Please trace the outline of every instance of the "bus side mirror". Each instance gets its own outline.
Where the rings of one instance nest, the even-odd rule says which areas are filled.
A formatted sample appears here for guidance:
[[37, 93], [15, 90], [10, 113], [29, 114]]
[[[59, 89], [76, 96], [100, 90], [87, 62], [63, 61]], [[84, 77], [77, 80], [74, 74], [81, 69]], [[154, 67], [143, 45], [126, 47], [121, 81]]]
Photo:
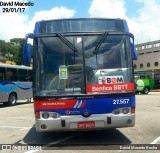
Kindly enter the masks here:
[[137, 53], [134, 41], [134, 35], [131, 33], [129, 33], [130, 39], [131, 44], [130, 42], [131, 46], [131, 48], [133, 60], [137, 60], [138, 56], [137, 58]]
[[32, 48], [31, 44], [27, 43], [25, 43], [23, 47], [23, 65], [30, 65], [31, 61], [31, 46]]
[[137, 60], [138, 59], [136, 49], [134, 44], [132, 43], [131, 42], [131, 47], [133, 60]]
[[31, 53], [32, 47], [30, 43], [28, 43], [28, 38], [29, 38], [33, 39], [34, 35], [31, 33], [27, 34], [26, 34], [25, 38], [26, 42], [23, 47], [23, 65], [30, 65], [31, 61]]

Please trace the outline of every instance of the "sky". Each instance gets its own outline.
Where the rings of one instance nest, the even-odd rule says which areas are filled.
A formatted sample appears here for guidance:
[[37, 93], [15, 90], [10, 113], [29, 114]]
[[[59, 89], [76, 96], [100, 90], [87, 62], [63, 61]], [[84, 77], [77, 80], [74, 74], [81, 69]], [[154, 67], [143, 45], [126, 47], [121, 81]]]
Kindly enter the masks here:
[[[118, 18], [125, 19], [127, 22], [129, 27], [129, 31], [134, 34], [135, 38], [135, 43], [137, 44], [156, 40], [160, 40], [160, 18], [159, 20], [160, 12], [160, 0], [0, 0], [0, 40], [4, 40], [7, 42], [13, 38], [24, 38], [26, 33], [32, 33], [34, 28], [35, 22], [41, 20], [53, 19], [72, 18], [82, 18], [97, 17], [114, 18]], [[31, 2], [34, 6], [15, 6], [14, 2], [18, 3], [19, 2], [24, 2], [26, 3]], [[5, 8], [20, 8], [17, 13], [13, 12], [6, 12]], [[13, 3], [13, 6], [3, 6], [7, 2]], [[22, 8], [26, 8], [23, 13]]]

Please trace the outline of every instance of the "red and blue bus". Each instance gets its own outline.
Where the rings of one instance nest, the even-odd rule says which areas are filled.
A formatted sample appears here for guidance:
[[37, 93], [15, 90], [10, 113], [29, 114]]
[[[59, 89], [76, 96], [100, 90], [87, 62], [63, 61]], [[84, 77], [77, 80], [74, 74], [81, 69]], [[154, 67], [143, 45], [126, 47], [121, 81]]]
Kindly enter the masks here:
[[37, 22], [35, 25], [34, 33], [30, 33], [26, 35], [26, 43], [24, 47], [23, 56], [24, 65], [30, 64], [31, 50], [31, 46], [27, 41], [29, 38], [33, 39], [33, 71], [34, 75], [33, 84], [34, 110], [35, 111], [36, 129], [38, 132], [57, 131], [82, 130], [128, 127], [133, 127], [135, 124], [135, 86], [134, 79], [133, 60], [137, 58], [134, 43], [134, 38], [133, 34], [129, 33], [127, 22], [121, 19], [88, 18], [87, 18], [79, 18], [75, 19], [65, 19], [41, 21]]

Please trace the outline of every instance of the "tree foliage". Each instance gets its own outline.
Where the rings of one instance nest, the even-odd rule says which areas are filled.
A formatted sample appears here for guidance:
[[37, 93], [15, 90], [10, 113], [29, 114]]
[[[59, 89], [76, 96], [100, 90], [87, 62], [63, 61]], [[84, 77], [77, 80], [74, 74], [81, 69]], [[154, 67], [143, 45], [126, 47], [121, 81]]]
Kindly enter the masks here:
[[0, 40], [0, 61], [5, 62], [3, 61], [9, 60], [14, 62], [18, 65], [21, 65], [22, 63], [22, 58], [23, 46], [25, 42], [25, 39], [21, 38], [13, 38], [9, 40], [11, 41], [9, 42], [5, 42], [4, 40]]

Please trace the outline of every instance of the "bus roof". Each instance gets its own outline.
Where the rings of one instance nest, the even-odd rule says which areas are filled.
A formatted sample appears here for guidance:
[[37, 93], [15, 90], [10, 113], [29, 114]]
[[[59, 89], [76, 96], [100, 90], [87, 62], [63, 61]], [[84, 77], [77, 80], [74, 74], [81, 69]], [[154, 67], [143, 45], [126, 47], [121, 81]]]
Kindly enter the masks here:
[[110, 18], [73, 18], [71, 19], [60, 19], [48, 20], [44, 20], [36, 22], [34, 33], [35, 35], [53, 33], [59, 33], [76, 32], [87, 32], [106, 31], [118, 31], [129, 32], [128, 26], [126, 20], [117, 18], [116, 19]]
[[12, 65], [8, 64], [0, 63], [0, 67], [10, 68], [21, 69], [25, 69], [32, 70], [32, 67], [21, 65]]
[[119, 20], [124, 21], [124, 19], [116, 18], [66, 18], [62, 19], [56, 19], [42, 20], [37, 22], [51, 21], [60, 21], [71, 20], [75, 20], [73, 21], [78, 20]]

